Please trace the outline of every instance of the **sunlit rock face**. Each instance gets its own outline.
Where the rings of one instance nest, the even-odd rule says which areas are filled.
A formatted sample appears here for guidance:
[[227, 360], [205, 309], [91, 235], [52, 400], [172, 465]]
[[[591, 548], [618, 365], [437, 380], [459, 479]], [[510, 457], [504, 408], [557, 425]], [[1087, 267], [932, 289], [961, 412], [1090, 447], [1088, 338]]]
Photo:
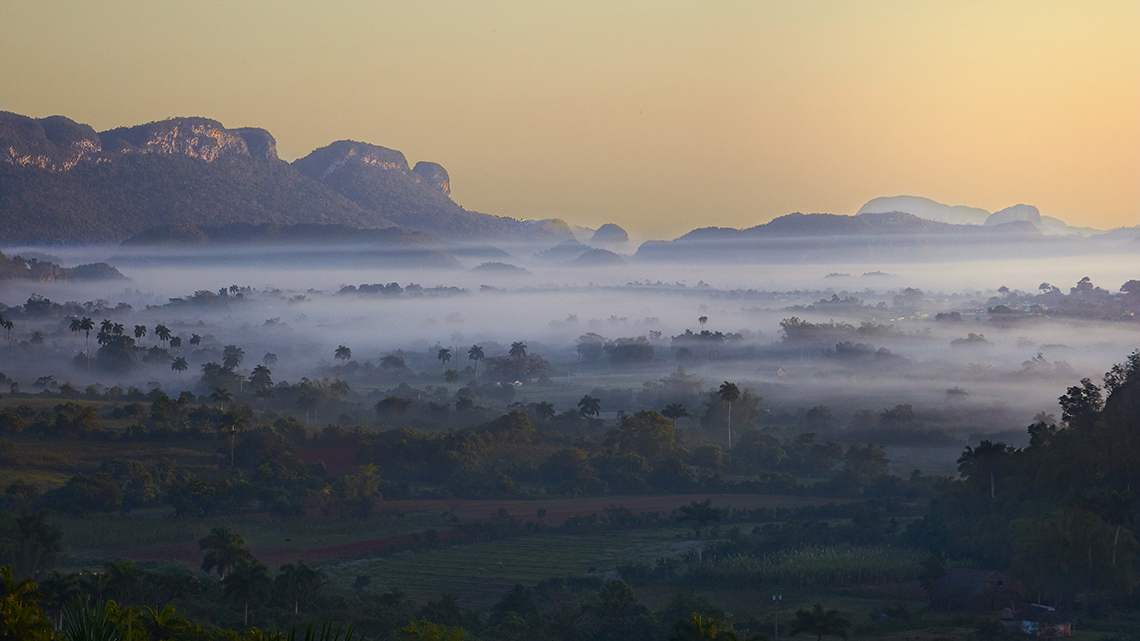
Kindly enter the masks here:
[[93, 128], [61, 116], [54, 116], [38, 119], [8, 112], [0, 112], [0, 162], [20, 166], [36, 167], [53, 171], [66, 171], [83, 161], [96, 159], [102, 148], [100, 140]]
[[172, 119], [106, 131], [99, 134], [104, 151], [128, 154], [151, 154], [182, 155], [210, 162], [225, 158], [250, 158], [250, 153], [247, 144], [237, 130], [227, 130], [219, 122], [205, 118], [190, 117]]
[[437, 187], [446, 197], [451, 195], [449, 176], [445, 168], [434, 162], [421, 161], [416, 163], [413, 172], [427, 185]]
[[1040, 213], [1037, 207], [1031, 205], [1017, 204], [994, 213], [985, 220], [985, 225], [990, 226], [1018, 222], [1025, 222], [1030, 223], [1036, 228], [1040, 228], [1042, 223]]
[[305, 157], [294, 162], [293, 166], [309, 177], [319, 180], [327, 178], [347, 167], [366, 167], [405, 174], [411, 173], [406, 159], [402, 152], [376, 145], [348, 140], [342, 140], [316, 150]]

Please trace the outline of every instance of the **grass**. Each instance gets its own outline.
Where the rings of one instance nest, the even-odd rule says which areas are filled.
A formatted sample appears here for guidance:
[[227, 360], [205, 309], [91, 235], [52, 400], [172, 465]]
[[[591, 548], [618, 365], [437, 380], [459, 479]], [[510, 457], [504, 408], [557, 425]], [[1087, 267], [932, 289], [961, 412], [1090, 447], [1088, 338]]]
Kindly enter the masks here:
[[421, 600], [434, 599], [445, 593], [455, 595], [461, 602], [480, 607], [488, 607], [515, 584], [533, 585], [544, 579], [559, 576], [586, 575], [591, 567], [596, 568], [595, 574], [615, 577], [614, 568], [621, 564], [638, 561], [651, 563], [657, 557], [681, 554], [696, 544], [676, 537], [678, 530], [656, 530], [600, 533], [588, 536], [543, 534], [504, 540], [471, 544], [421, 552], [404, 552], [387, 557], [349, 561], [328, 565], [323, 568], [334, 590], [345, 590], [359, 574], [372, 577], [372, 588], [380, 591], [396, 587]]

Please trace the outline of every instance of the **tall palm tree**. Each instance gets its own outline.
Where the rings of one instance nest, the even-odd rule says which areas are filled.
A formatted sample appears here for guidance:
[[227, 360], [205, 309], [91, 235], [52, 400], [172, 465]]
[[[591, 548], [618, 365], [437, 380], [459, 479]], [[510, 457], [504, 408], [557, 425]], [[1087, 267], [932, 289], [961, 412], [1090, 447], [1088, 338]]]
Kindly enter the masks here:
[[245, 547], [245, 541], [241, 534], [235, 533], [228, 528], [219, 526], [212, 529], [208, 535], [199, 541], [199, 551], [208, 551], [202, 560], [201, 569], [208, 572], [215, 569], [222, 580], [239, 561], [252, 555]]
[[180, 356], [175, 358], [171, 365], [171, 369], [178, 372], [181, 378], [181, 373], [188, 369], [188, 364], [187, 360], [183, 357]]
[[120, 336], [124, 335], [125, 329], [124, 325], [120, 323], [114, 323], [112, 326], [111, 333], [116, 336]]
[[224, 588], [223, 594], [225, 598], [241, 604], [243, 608], [243, 625], [248, 626], [250, 608], [255, 609], [268, 600], [273, 584], [269, 576], [267, 567], [251, 556], [241, 560], [234, 566], [233, 570], [227, 578], [223, 580]]
[[228, 345], [224, 347], [222, 364], [225, 367], [232, 369], [240, 366], [245, 354], [243, 349], [235, 345]]
[[1130, 492], [1113, 491], [1108, 500], [1107, 508], [1103, 516], [1105, 521], [1115, 526], [1115, 532], [1113, 542], [1112, 567], [1116, 567], [1117, 549], [1121, 527], [1129, 524], [1136, 516], [1135, 502]]
[[100, 331], [109, 335], [111, 334], [115, 324], [111, 320], [107, 319], [103, 319], [100, 324]]
[[271, 370], [264, 365], [258, 365], [253, 368], [250, 377], [251, 386], [255, 390], [260, 390], [268, 387], [272, 385]]
[[269, 366], [273, 366], [278, 362], [278, 358], [276, 354], [270, 352], [265, 354], [262, 361], [265, 365]]
[[94, 327], [94, 323], [92, 319], [88, 317], [84, 317], [80, 323], [80, 329], [85, 332], [85, 337], [87, 356], [88, 360], [90, 359], [89, 342], [89, 337], [91, 332]]
[[156, 325], [154, 329], [154, 333], [159, 339], [163, 344], [165, 348], [167, 342], [171, 337], [171, 333], [169, 329], [164, 325], [160, 323]]
[[672, 420], [674, 428], [676, 428], [676, 423], [679, 418], [688, 417], [689, 415], [686, 408], [680, 403], [674, 402], [664, 408], [661, 413], [663, 416]]
[[176, 349], [180, 347], [182, 343], [181, 337], [177, 336], [172, 336], [169, 340], [169, 344], [172, 349]]
[[837, 610], [832, 609], [825, 611], [820, 603], [815, 603], [811, 610], [800, 609], [795, 612], [795, 618], [791, 631], [793, 636], [802, 632], [817, 635], [817, 641], [821, 641], [823, 635], [838, 636], [845, 640], [848, 638], [848, 631], [851, 622]]
[[514, 358], [524, 358], [527, 354], [527, 345], [520, 341], [512, 342], [512, 345], [509, 351], [509, 355]]
[[224, 411], [226, 402], [232, 401], [232, 394], [226, 388], [215, 388], [214, 392], [211, 393], [210, 398], [215, 401], [219, 402], [221, 411]]
[[982, 440], [976, 448], [967, 446], [957, 462], [959, 471], [963, 476], [984, 478], [988, 476], [991, 501], [996, 497], [996, 484], [995, 480], [998, 469], [1002, 466], [1004, 459], [1013, 452], [1013, 448], [999, 442], [995, 443], [988, 440]]
[[578, 406], [580, 415], [584, 417], [597, 417], [600, 413], [600, 400], [587, 394], [583, 396], [576, 406]]
[[192, 346], [196, 346], [200, 345], [202, 340], [200, 336], [192, 333], [191, 337], [188, 342]]
[[457, 370], [453, 369], [447, 369], [444, 374], [444, 381], [448, 384], [449, 388], [449, 394], [452, 389], [453, 384], [459, 381], [459, 374]]
[[299, 613], [299, 604], [301, 600], [315, 599], [318, 595], [321, 586], [324, 582], [323, 573], [308, 566], [299, 560], [296, 565], [288, 564], [281, 566], [279, 573], [275, 580], [275, 588], [279, 596], [294, 606], [294, 614]]
[[708, 317], [706, 316], [699, 316], [698, 321], [703, 330], [704, 327], [708, 321]]
[[135, 337], [137, 342], [141, 344], [141, 340], [147, 333], [147, 329], [145, 325], [135, 325], [133, 333]]
[[230, 432], [231, 438], [231, 470], [234, 466], [235, 454], [236, 433], [247, 425], [248, 420], [244, 413], [237, 407], [232, 407], [229, 411], [224, 413], [221, 420], [220, 429]]
[[343, 360], [350, 360], [352, 357], [352, 353], [351, 349], [344, 345], [340, 345], [335, 351], [334, 355], [336, 359]]
[[13, 348], [12, 331], [15, 326], [13, 321], [6, 319], [0, 318], [0, 325], [2, 325], [6, 331], [7, 335], [7, 339], [9, 344], [10, 351], [13, 351], [14, 347]]
[[78, 317], [72, 319], [70, 325], [70, 330], [74, 333], [76, 337], [76, 341], [78, 341], [78, 335], [82, 328], [82, 321]]
[[728, 404], [728, 446], [730, 450], [732, 446], [732, 430], [731, 415], [732, 403], [740, 398], [740, 391], [736, 384], [725, 381], [720, 387], [717, 393], [721, 400]]
[[437, 358], [440, 362], [444, 364], [448, 363], [451, 359], [451, 350], [447, 348], [440, 348], [437, 353]]
[[468, 351], [468, 359], [474, 361], [474, 367], [475, 377], [477, 380], [477, 372], [478, 362], [485, 358], [484, 352], [481, 346], [477, 345], [473, 345]]

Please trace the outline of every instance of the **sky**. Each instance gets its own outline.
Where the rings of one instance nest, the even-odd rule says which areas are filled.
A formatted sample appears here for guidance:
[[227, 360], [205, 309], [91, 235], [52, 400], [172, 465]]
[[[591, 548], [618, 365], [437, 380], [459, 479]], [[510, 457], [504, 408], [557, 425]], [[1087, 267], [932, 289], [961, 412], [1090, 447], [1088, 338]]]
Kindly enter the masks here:
[[520, 218], [558, 217], [588, 227], [615, 222], [638, 238], [669, 238], [701, 226], [749, 227], [793, 211], [851, 214], [870, 198], [904, 194], [993, 210], [1024, 202], [1074, 225], [1108, 228], [1140, 224], [1140, 1], [809, 0], [725, 2], [621, 1], [532, 2], [247, 0], [209, 3], [142, 0], [0, 0], [0, 109], [37, 117], [60, 114], [102, 130], [178, 116], [205, 116], [231, 127], [262, 126], [276, 137], [280, 155], [290, 161], [336, 140], [353, 139], [402, 150], [410, 162], [433, 160], [449, 170], [454, 199], [468, 209]]

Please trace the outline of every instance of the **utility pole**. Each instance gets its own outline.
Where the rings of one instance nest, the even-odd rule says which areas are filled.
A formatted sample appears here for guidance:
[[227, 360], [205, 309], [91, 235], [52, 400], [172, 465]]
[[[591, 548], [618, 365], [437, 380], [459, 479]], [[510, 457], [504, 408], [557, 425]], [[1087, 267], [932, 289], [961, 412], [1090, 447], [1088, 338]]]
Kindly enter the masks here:
[[778, 641], [778, 627], [779, 605], [782, 600], [782, 595], [772, 595], [772, 600], [774, 604], [775, 609], [774, 632], [774, 641]]

